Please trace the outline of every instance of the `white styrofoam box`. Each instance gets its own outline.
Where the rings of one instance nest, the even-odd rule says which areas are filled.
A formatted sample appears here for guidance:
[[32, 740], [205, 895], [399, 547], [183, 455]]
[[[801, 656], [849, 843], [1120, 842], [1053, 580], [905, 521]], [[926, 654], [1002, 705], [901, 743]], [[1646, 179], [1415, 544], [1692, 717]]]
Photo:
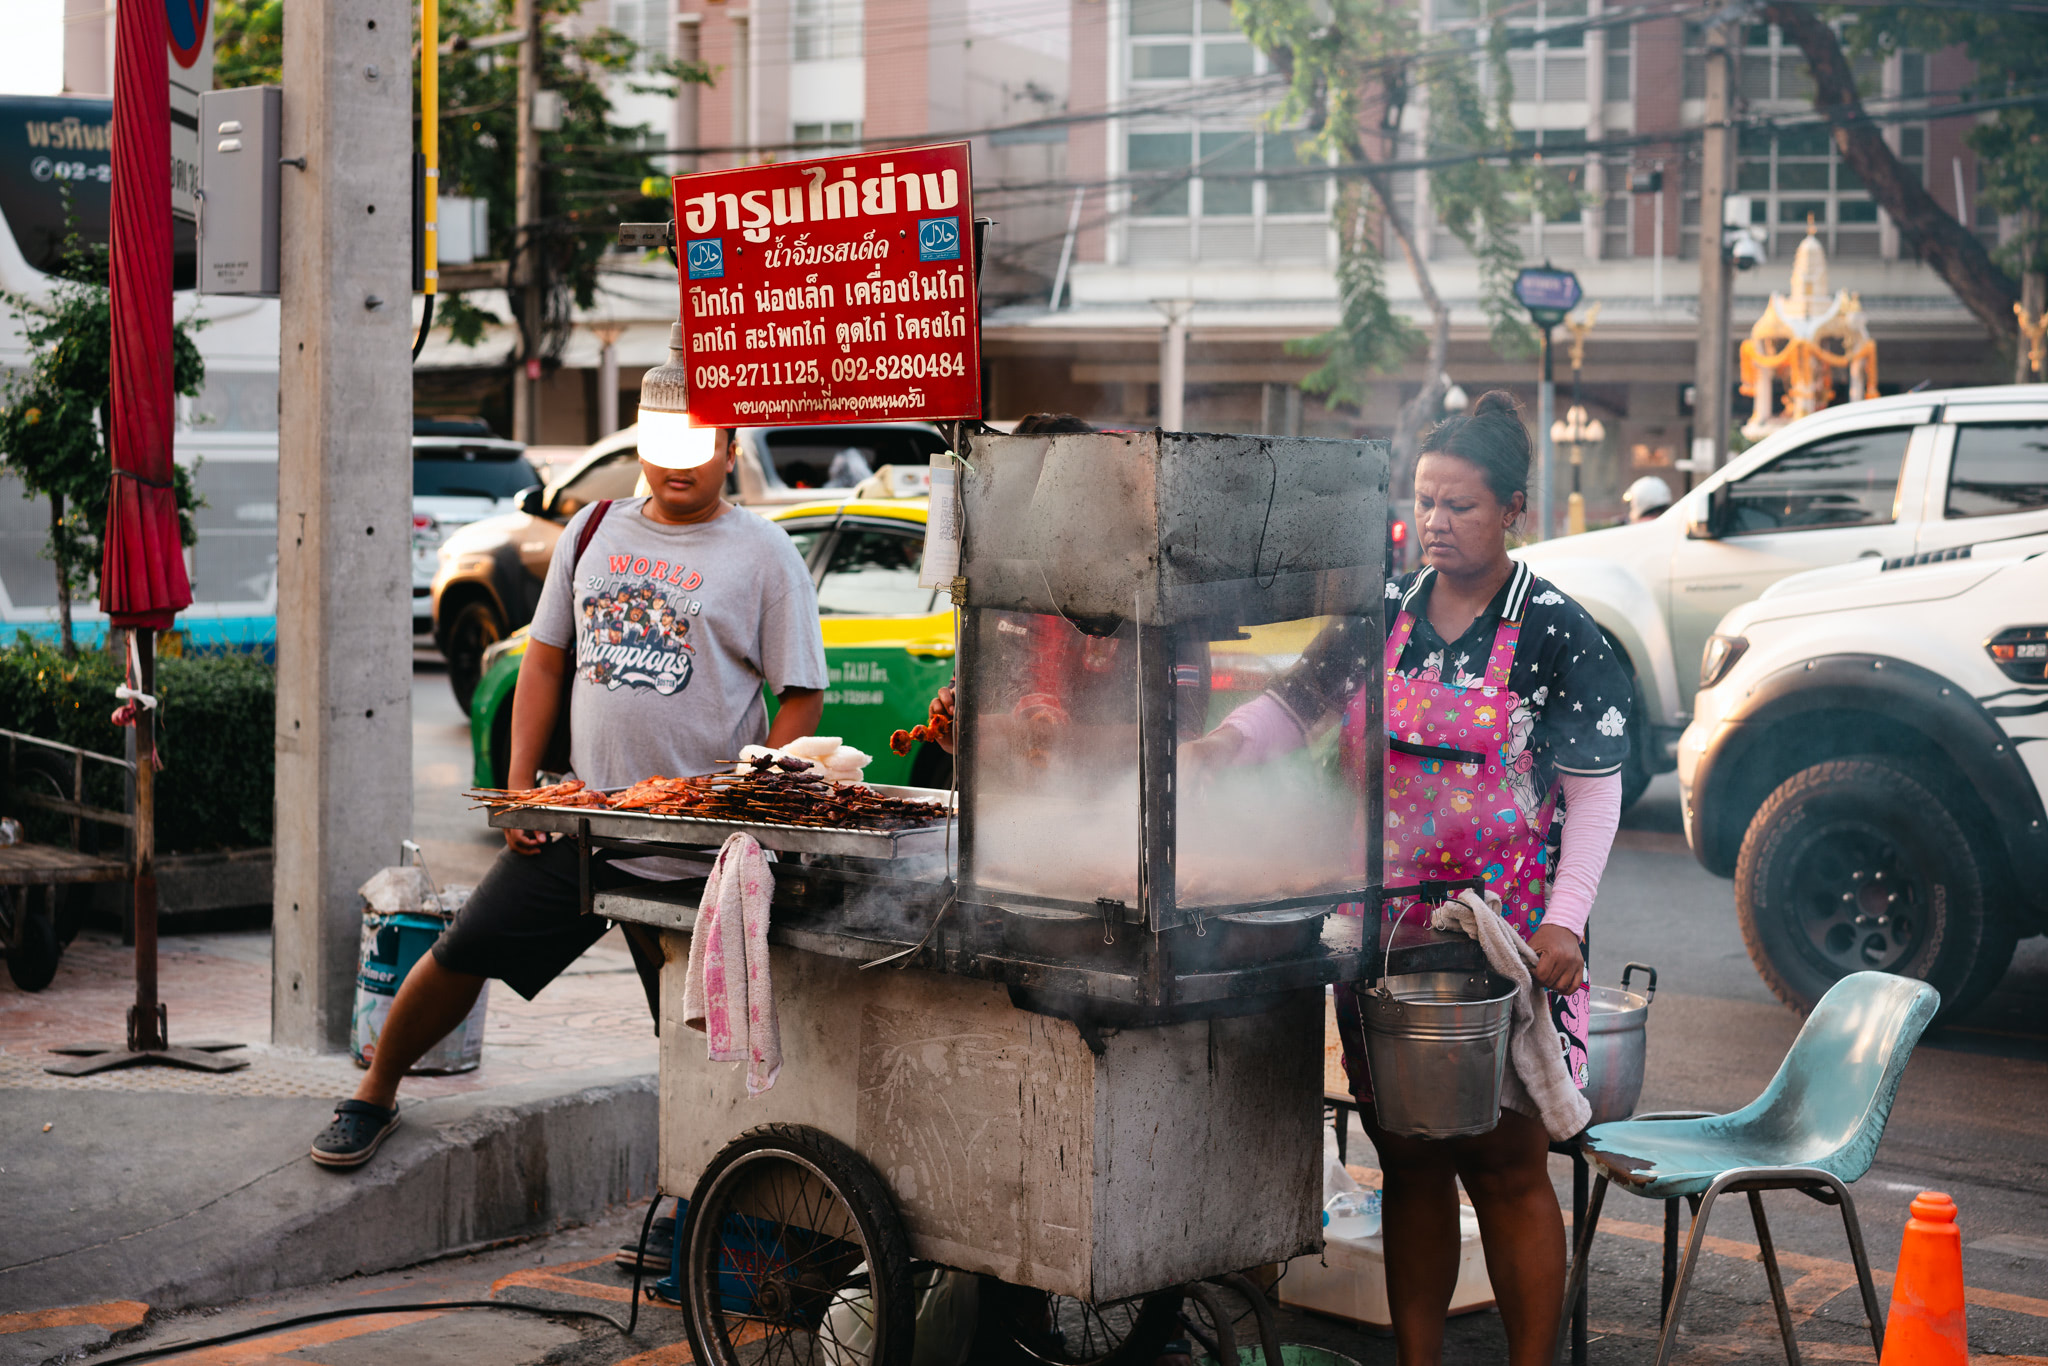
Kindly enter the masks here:
[[[1383, 1233], [1360, 1239], [1326, 1237], [1325, 1252], [1294, 1258], [1277, 1286], [1281, 1304], [1347, 1320], [1375, 1329], [1390, 1330], [1392, 1326], [1385, 1279], [1385, 1252]], [[1448, 1313], [1456, 1315], [1491, 1307], [1495, 1301], [1483, 1258], [1478, 1224], [1472, 1207], [1459, 1204], [1461, 1243], [1458, 1277]]]

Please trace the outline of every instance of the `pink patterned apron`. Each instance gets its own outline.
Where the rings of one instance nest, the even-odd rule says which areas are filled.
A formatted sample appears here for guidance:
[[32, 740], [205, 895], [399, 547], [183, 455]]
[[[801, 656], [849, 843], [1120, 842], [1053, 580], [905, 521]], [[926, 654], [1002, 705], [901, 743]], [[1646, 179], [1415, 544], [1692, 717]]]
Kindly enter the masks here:
[[[1483, 677], [1477, 686], [1461, 688], [1434, 678], [1405, 679], [1396, 669], [1416, 623], [1412, 611], [1399, 612], [1385, 645], [1384, 875], [1387, 886], [1478, 877], [1501, 899], [1504, 917], [1526, 941], [1541, 923], [1549, 881], [1547, 836], [1558, 798], [1554, 785], [1533, 814], [1523, 815], [1510, 788], [1512, 777], [1534, 767], [1532, 753], [1513, 754], [1513, 714], [1519, 701], [1508, 685], [1522, 622], [1503, 619], [1495, 634]], [[1569, 1072], [1584, 1089], [1589, 988], [1584, 982], [1570, 995], [1548, 995]], [[1372, 1094], [1355, 997], [1347, 983], [1338, 985], [1337, 1013], [1344, 1045], [1343, 1062], [1355, 1096], [1368, 1101]], [[1371, 779], [1364, 770], [1370, 709], [1355, 700], [1346, 715], [1341, 749], [1346, 770], [1360, 784]], [[1413, 897], [1386, 900], [1383, 917], [1418, 919], [1427, 912]]]

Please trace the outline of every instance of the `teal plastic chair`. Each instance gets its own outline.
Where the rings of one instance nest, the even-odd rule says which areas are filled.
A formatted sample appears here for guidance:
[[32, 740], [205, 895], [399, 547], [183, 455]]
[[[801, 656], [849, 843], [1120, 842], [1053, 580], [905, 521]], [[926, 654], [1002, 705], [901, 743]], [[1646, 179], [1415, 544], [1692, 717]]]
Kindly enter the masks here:
[[1697, 1268], [1713, 1203], [1721, 1194], [1747, 1193], [1788, 1361], [1799, 1364], [1790, 1315], [1760, 1192], [1791, 1189], [1840, 1208], [1874, 1344], [1882, 1357], [1883, 1318], [1848, 1185], [1867, 1172], [1876, 1154], [1905, 1066], [1940, 1001], [1939, 993], [1923, 982], [1878, 972], [1859, 972], [1842, 979], [1818, 1002], [1772, 1081], [1754, 1102], [1725, 1116], [1694, 1113], [1647, 1115], [1593, 1127], [1582, 1137], [1581, 1149], [1599, 1173], [1584, 1225], [1577, 1233], [1559, 1342], [1586, 1277], [1587, 1260], [1607, 1189], [1615, 1182], [1634, 1195], [1668, 1202], [1686, 1198], [1695, 1208], [1687, 1248], [1674, 1285], [1669, 1288], [1656, 1366], [1672, 1358], [1689, 1282]]

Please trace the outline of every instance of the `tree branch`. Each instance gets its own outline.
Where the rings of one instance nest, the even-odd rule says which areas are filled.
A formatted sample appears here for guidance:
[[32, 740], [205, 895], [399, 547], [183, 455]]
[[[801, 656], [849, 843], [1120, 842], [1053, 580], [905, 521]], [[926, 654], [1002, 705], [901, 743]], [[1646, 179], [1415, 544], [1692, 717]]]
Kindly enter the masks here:
[[1808, 5], [1781, 1], [1765, 5], [1764, 16], [1801, 48], [1815, 81], [1814, 107], [1829, 117], [1834, 142], [1846, 162], [1898, 226], [1905, 242], [1942, 277], [1965, 307], [1999, 340], [2009, 341], [2017, 337], [2013, 306], [2019, 297], [2016, 283], [1995, 264], [1980, 239], [1938, 205], [1919, 178], [1899, 161], [1865, 113], [1848, 60], [1832, 28]]

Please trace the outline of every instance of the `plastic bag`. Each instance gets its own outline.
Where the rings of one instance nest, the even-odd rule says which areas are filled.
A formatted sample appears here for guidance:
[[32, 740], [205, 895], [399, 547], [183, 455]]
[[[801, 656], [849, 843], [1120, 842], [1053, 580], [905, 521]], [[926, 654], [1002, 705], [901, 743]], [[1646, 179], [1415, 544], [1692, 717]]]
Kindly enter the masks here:
[[[979, 1279], [970, 1274], [926, 1265], [912, 1276], [917, 1299], [912, 1366], [964, 1366], [972, 1344], [978, 1311]], [[826, 1314], [819, 1345], [826, 1366], [858, 1366], [872, 1359], [874, 1343], [872, 1296], [865, 1286], [837, 1292]], [[852, 1273], [858, 1278], [867, 1270], [864, 1263]]]

